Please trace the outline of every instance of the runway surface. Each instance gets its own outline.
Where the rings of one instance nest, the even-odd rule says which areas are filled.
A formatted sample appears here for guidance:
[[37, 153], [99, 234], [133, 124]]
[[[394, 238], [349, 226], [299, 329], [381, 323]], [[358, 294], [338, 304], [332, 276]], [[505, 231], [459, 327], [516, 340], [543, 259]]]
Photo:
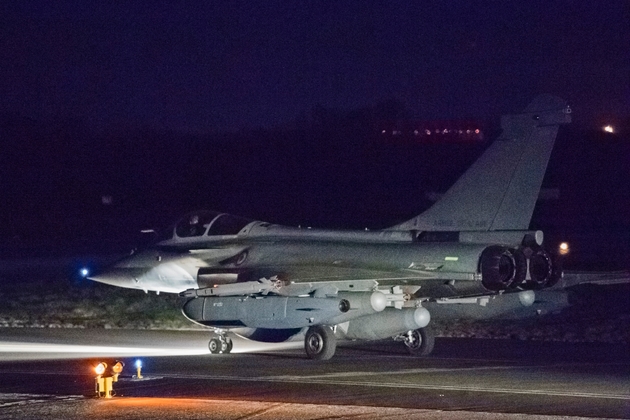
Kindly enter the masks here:
[[[325, 362], [307, 360], [299, 343], [281, 346], [268, 346], [237, 339], [232, 355], [209, 355], [206, 348], [208, 333], [196, 331], [173, 332], [153, 331], [94, 330], [1, 329], [0, 334], [0, 418], [122, 418], [201, 418], [234, 419], [240, 418], [289, 419], [402, 417], [407, 418], [510, 418], [560, 416], [611, 418], [630, 418], [630, 352], [625, 346], [470, 339], [437, 339], [434, 353], [429, 358], [411, 358], [397, 343], [381, 342], [366, 346], [341, 346], [332, 360]], [[94, 375], [91, 367], [99, 359], [110, 363], [117, 358], [123, 360], [127, 367], [114, 387], [116, 395], [112, 400], [94, 399]], [[134, 359], [143, 355], [143, 380], [132, 380]]]

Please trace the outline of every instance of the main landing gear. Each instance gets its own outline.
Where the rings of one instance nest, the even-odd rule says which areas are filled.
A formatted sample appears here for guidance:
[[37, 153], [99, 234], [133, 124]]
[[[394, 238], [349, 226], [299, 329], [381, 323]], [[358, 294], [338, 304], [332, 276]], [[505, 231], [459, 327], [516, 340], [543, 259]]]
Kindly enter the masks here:
[[[307, 356], [311, 359], [318, 360], [328, 360], [333, 357], [336, 349], [336, 338], [331, 327], [324, 325], [317, 325], [309, 328], [305, 335], [304, 343]], [[428, 327], [424, 327], [406, 332], [395, 337], [394, 341], [402, 341], [410, 354], [419, 357], [427, 356], [432, 352], [435, 342], [434, 332]]]
[[226, 333], [221, 333], [212, 338], [211, 338], [208, 344], [208, 347], [211, 354], [229, 354], [233, 347], [233, 343], [231, 339], [224, 334]]
[[421, 357], [428, 356], [432, 351], [434, 347], [435, 339], [433, 331], [428, 327], [418, 329], [409, 331], [396, 337], [395, 340], [399, 341], [403, 341], [409, 353], [413, 356]]
[[309, 328], [306, 333], [305, 338], [305, 349], [308, 357], [317, 360], [329, 360], [334, 355], [336, 348], [336, 339], [333, 331], [331, 327], [324, 325], [317, 325]]

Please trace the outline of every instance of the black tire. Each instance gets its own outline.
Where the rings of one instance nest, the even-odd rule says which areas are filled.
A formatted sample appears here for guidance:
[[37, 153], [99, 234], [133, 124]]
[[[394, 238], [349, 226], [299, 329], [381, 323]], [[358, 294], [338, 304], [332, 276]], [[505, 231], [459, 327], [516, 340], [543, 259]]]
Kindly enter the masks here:
[[226, 347], [224, 351], [225, 354], [230, 354], [233, 348], [233, 342], [230, 338], [226, 338]]
[[308, 357], [315, 360], [329, 360], [334, 355], [336, 348], [336, 339], [331, 327], [319, 325], [310, 327], [306, 333], [305, 338], [305, 350]]
[[410, 341], [405, 340], [404, 343], [410, 355], [417, 357], [424, 357], [429, 355], [433, 350], [435, 342], [435, 337], [433, 331], [429, 327], [425, 327], [411, 331], [411, 336], [412, 340]]
[[209, 350], [211, 354], [220, 354], [221, 352], [222, 347], [222, 343], [220, 339], [218, 338], [213, 338], [209, 341], [208, 346]]

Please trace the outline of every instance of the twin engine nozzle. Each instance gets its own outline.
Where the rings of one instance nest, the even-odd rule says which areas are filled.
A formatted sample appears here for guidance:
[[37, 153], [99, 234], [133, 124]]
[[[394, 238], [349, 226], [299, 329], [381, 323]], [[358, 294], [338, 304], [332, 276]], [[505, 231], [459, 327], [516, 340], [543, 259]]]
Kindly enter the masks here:
[[483, 251], [479, 263], [479, 271], [482, 276], [482, 283], [485, 288], [492, 291], [498, 291], [510, 289], [518, 289], [533, 290], [553, 286], [561, 276], [561, 266], [549, 253], [539, 246], [530, 246], [513, 249], [501, 246], [490, 246]]

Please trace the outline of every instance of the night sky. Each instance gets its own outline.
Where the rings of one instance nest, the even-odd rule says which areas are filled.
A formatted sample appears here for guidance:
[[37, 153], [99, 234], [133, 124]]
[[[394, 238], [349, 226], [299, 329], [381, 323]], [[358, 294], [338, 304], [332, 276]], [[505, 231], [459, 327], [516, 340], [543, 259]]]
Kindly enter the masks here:
[[625, 0], [589, 1], [462, 1], [444, 2], [412, 1], [86, 1], [48, 1], [24, 0], [0, 4], [0, 114], [18, 115], [43, 122], [75, 119], [96, 132], [118, 127], [147, 127], [199, 133], [221, 130], [281, 126], [309, 114], [315, 105], [346, 110], [372, 105], [388, 97], [404, 101], [417, 119], [485, 118], [524, 107], [537, 93], [551, 93], [566, 98], [573, 107], [577, 123], [594, 124], [609, 119], [626, 119], [630, 113], [630, 8]]
[[[160, 227], [189, 210], [207, 208], [282, 224], [337, 228], [385, 227], [413, 217], [432, 204], [425, 194], [445, 191], [490, 143], [417, 144], [384, 137], [374, 128], [388, 118], [379, 104], [404, 104], [403, 118], [488, 122], [490, 140], [498, 115], [520, 111], [539, 93], [551, 93], [566, 99], [573, 109], [573, 125], [562, 127], [543, 187], [560, 190], [560, 200], [539, 203], [531, 225], [574, 244], [575, 255], [587, 255], [594, 261], [622, 261], [609, 250], [614, 248], [628, 266], [630, 187], [630, 4], [627, 0], [587, 1], [282, 1], [46, 1], [24, 0], [0, 4], [0, 248], [26, 247], [87, 249], [88, 245], [117, 247], [141, 229]], [[614, 136], [600, 131], [606, 122], [621, 128]], [[581, 252], [577, 240], [586, 244]]]

